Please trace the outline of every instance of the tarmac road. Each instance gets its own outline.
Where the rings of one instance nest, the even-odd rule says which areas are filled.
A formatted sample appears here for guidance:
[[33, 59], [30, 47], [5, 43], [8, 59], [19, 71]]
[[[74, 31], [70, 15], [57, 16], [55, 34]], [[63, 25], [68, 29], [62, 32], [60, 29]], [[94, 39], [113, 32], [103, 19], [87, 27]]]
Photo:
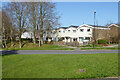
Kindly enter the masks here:
[[103, 53], [116, 53], [120, 52], [120, 49], [119, 51], [117, 50], [3, 50], [5, 51], [0, 51], [0, 53], [5, 54], [90, 54]]

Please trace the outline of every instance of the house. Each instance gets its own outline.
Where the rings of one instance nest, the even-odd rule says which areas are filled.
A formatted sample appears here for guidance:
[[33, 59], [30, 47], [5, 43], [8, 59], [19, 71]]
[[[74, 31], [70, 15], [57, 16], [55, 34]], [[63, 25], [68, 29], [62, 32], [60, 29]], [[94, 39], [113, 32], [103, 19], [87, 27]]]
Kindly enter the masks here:
[[[55, 41], [56, 40], [60, 40], [66, 42], [75, 42], [75, 41], [79, 42], [80, 45], [85, 45], [89, 43], [93, 40], [93, 31], [94, 27], [90, 25], [84, 24], [80, 26], [72, 26], [72, 25], [68, 27], [60, 27], [59, 29], [55, 30], [53, 30], [50, 37], [51, 37], [51, 40]], [[106, 27], [101, 26], [103, 27], [99, 26], [95, 26], [95, 31], [96, 33], [95, 34], [99, 32], [99, 36], [101, 36], [97, 38], [97, 37], [95, 38], [100, 39], [106, 35], [102, 32], [105, 32], [110, 29]]]
[[[114, 24], [112, 24], [108, 26], [97, 26], [84, 24], [80, 26], [74, 26], [72, 25], [68, 27], [62, 27], [55, 29], [52, 30], [47, 32], [48, 31], [44, 32], [43, 36], [44, 40], [51, 41], [62, 41], [66, 43], [78, 42], [80, 45], [86, 45], [93, 42], [93, 38], [94, 36], [96, 41], [99, 39], [103, 39], [110, 40], [110, 37], [112, 37], [112, 34], [115, 33], [114, 36], [118, 36], [118, 28], [120, 29], [118, 25]], [[31, 32], [26, 32], [22, 34], [21, 38], [33, 38], [33, 33]], [[95, 35], [93, 35], [94, 31], [95, 29]]]
[[28, 39], [33, 39], [34, 38], [33, 33], [34, 32], [24, 32], [21, 36], [21, 38]]
[[109, 35], [110, 42], [113, 43], [118, 42], [120, 39], [119, 34], [120, 36], [120, 25], [118, 24], [112, 24], [108, 26], [110, 28]]

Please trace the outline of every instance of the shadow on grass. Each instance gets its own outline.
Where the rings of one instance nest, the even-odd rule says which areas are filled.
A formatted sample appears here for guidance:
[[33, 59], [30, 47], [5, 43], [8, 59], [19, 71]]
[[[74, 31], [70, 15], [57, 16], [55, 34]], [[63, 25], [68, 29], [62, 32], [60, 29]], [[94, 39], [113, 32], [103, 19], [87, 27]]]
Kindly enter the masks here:
[[9, 50], [3, 50], [5, 51], [0, 51], [0, 55], [5, 56], [9, 55], [18, 54], [17, 50], [11, 50], [7, 51]]

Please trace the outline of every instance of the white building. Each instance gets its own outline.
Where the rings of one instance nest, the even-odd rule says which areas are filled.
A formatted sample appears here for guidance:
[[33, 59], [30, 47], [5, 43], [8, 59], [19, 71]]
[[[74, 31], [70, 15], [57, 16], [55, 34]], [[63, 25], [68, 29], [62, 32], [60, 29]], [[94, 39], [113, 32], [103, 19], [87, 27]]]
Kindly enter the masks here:
[[[89, 25], [84, 24], [80, 26], [73, 26], [65, 27], [61, 27], [57, 29], [55, 29], [50, 32], [46, 32], [43, 34], [44, 40], [51, 41], [51, 40], [55, 41], [59, 41], [60, 40], [66, 42], [72, 42], [76, 41], [83, 45], [89, 43], [92, 39], [93, 35], [93, 31], [94, 27]], [[26, 32], [22, 34], [21, 38], [33, 38], [33, 33], [31, 32]], [[107, 30], [105, 29], [109, 30], [109, 28], [102, 26], [96, 26], [95, 29], [103, 30]]]
[[21, 36], [21, 38], [25, 38], [24, 39], [28, 38], [33, 39], [34, 38], [33, 33], [34, 32], [24, 32]]
[[[89, 25], [84, 24], [80, 26], [72, 26], [66, 27], [62, 27], [56, 30], [53, 30], [51, 33], [51, 37], [50, 35], [51, 39], [51, 40], [56, 41], [62, 39], [62, 41], [67, 42], [72, 42], [76, 41], [80, 43], [81, 44], [85, 44], [90, 42], [93, 36], [93, 31], [94, 27]], [[110, 28], [104, 27], [95, 27], [95, 29], [108, 29]]]

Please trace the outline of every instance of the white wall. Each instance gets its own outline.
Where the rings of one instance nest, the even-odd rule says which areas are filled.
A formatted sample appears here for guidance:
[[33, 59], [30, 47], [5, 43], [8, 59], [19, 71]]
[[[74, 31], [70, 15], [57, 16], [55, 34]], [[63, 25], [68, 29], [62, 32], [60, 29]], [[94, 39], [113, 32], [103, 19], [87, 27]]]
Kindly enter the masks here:
[[21, 36], [21, 38], [34, 38], [33, 33], [31, 32], [24, 32]]
[[[80, 26], [78, 28], [70, 27], [66, 29], [61, 28], [56, 31], [58, 32], [50, 37], [55, 37], [55, 36], [58, 37], [66, 37], [77, 38], [77, 39], [79, 43], [79, 37], [84, 37], [82, 38], [88, 37], [92, 37], [92, 26], [84, 25]], [[83, 29], [83, 32], [80, 31], [80, 29]], [[90, 30], [88, 33], [87, 29], [91, 29]], [[76, 32], [73, 32], [73, 30], [76, 30]], [[70, 39], [68, 39], [68, 42], [70, 42]], [[66, 42], [66, 38], [64, 41]], [[69, 31], [70, 29], [70, 33]], [[60, 32], [59, 33], [59, 31], [60, 31]], [[56, 36], [56, 35], [57, 35], [58, 36]], [[73, 39], [72, 38], [72, 40], [73, 40]]]
[[[87, 37], [91, 37], [90, 38], [91, 41], [92, 33], [92, 32], [94, 28], [93, 26], [89, 26], [89, 25], [84, 24], [76, 28], [72, 27], [68, 27], [67, 29], [60, 28], [58, 29], [56, 34], [52, 34], [51, 37], [68, 37], [73, 38], [77, 38], [77, 41], [80, 43], [88, 41], [88, 40], [79, 41], [79, 37], [83, 37], [84, 40], [86, 36]], [[96, 29], [109, 29], [107, 28], [97, 27]], [[85, 30], [82, 32], [79, 30], [81, 29]], [[86, 30], [90, 29], [90, 31], [89, 32]], [[73, 30], [76, 30], [76, 32], [73, 32]], [[70, 39], [68, 39], [68, 42], [70, 42]], [[66, 42], [66, 38], [65, 39], [64, 41]], [[71, 32], [68, 31], [69, 29], [70, 31]], [[59, 33], [59, 31], [60, 31], [60, 32]], [[64, 33], [64, 31], [65, 31], [65, 32]]]

